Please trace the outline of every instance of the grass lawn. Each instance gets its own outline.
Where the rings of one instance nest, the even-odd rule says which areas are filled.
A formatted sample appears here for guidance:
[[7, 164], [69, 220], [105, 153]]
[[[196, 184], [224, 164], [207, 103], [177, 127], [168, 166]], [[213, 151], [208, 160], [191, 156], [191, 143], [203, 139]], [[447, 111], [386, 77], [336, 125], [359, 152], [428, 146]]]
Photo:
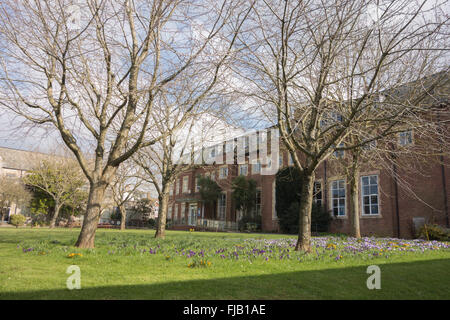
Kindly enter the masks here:
[[[28, 229], [0, 228], [0, 299], [450, 299], [450, 247], [448, 243], [367, 238], [358, 241], [352, 238], [322, 237], [313, 238], [314, 252], [308, 255], [292, 251], [296, 237], [283, 235], [168, 231], [166, 240], [154, 240], [152, 230], [129, 230], [123, 231], [98, 229], [96, 239], [96, 249], [84, 250], [73, 247], [80, 229]], [[70, 290], [66, 289], [67, 269], [71, 265], [78, 265], [81, 271], [81, 290]], [[378, 265], [381, 270], [381, 290], [369, 290], [365, 284], [369, 276], [366, 272], [369, 265]]]

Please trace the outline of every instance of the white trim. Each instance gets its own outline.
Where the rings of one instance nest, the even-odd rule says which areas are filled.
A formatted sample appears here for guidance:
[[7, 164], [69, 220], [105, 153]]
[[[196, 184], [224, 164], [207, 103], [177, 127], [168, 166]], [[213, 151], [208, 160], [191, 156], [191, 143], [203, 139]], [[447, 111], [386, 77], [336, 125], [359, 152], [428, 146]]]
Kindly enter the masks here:
[[[361, 213], [360, 217], [377, 217], [381, 216], [380, 192], [380, 181], [379, 174], [367, 174], [363, 175], [360, 175], [360, 198], [361, 206], [360, 204]], [[365, 177], [369, 177], [369, 184], [370, 182], [370, 177], [372, 176], [376, 176], [377, 178], [377, 199], [378, 213], [374, 214], [365, 214], [364, 205], [364, 201], [363, 186], [362, 179]], [[368, 195], [371, 196], [372, 194]], [[371, 212], [371, 207], [370, 210]]]

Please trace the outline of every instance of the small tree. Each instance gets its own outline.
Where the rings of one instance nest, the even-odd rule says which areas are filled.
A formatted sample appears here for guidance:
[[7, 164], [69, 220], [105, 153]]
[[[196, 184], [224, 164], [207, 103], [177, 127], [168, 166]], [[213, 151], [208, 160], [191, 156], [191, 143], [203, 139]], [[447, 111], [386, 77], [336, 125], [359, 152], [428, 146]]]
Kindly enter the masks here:
[[256, 205], [256, 198], [257, 194], [256, 185], [256, 181], [253, 179], [247, 179], [241, 175], [232, 180], [232, 198], [234, 202], [235, 209], [242, 211], [242, 217], [240, 221], [240, 230], [244, 229], [248, 223], [256, 223], [258, 229], [261, 224], [261, 217], [256, 215], [254, 212]]
[[138, 216], [144, 225], [148, 225], [147, 224], [150, 218], [150, 215], [153, 210], [153, 204], [151, 200], [147, 198], [143, 198], [138, 200], [133, 208], [133, 210], [136, 216]]
[[[279, 220], [280, 229], [285, 233], [294, 234], [298, 233], [299, 229], [299, 219], [298, 212], [302, 200], [301, 198], [302, 178], [301, 171], [295, 167], [287, 167], [279, 171], [276, 176], [276, 209]], [[314, 232], [323, 232], [327, 231], [330, 222], [332, 218], [329, 212], [328, 212], [321, 206], [314, 203], [312, 204], [311, 221], [311, 227]]]
[[213, 216], [216, 217], [216, 210], [215, 210], [218, 197], [219, 197], [222, 191], [221, 187], [213, 180], [209, 177], [206, 177], [198, 176], [198, 183], [200, 196], [203, 202], [206, 204], [212, 205], [214, 213]]
[[86, 180], [83, 175], [79, 167], [74, 161], [70, 161], [67, 159], [51, 159], [42, 161], [24, 178], [24, 182], [28, 185], [41, 190], [50, 196], [54, 202], [54, 212], [50, 221], [50, 228], [54, 227], [62, 207], [70, 203], [76, 197], [76, 193], [80, 191], [81, 187], [85, 184]]
[[18, 227], [23, 225], [25, 223], [26, 219], [26, 217], [20, 214], [13, 214], [10, 219], [10, 223], [18, 228]]

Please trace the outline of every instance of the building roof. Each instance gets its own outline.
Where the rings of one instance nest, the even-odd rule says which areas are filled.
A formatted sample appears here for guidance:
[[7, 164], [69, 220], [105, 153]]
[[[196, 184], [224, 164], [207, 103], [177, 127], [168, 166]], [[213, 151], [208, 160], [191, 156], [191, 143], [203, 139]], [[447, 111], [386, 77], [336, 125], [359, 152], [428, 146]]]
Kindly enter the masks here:
[[5, 168], [19, 170], [27, 171], [32, 170], [37, 160], [48, 159], [55, 156], [47, 154], [38, 152], [22, 150], [3, 147], [0, 147], [0, 168]]

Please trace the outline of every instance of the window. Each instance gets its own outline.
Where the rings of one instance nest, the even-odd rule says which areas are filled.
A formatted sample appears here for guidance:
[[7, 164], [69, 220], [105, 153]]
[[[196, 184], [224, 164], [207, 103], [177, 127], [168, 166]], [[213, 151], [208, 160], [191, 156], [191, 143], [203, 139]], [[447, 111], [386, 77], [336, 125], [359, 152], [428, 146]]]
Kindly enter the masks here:
[[168, 209], [167, 218], [173, 220], [171, 221], [175, 220], [173, 218], [173, 211], [171, 205]]
[[271, 157], [268, 157], [267, 159], [266, 166], [267, 168], [271, 168], [272, 166], [272, 161]]
[[177, 204], [175, 204], [175, 215], [174, 219], [175, 223], [178, 223], [179, 219], [178, 210], [179, 212], [179, 205]]
[[333, 215], [338, 216], [345, 216], [346, 212], [346, 197], [345, 180], [336, 180], [338, 181], [333, 181], [331, 185], [331, 207]]
[[225, 221], [226, 209], [226, 193], [221, 193], [218, 200], [218, 219], [223, 221], [224, 219]]
[[227, 177], [228, 175], [228, 167], [222, 167], [221, 169], [220, 167], [219, 178], [222, 179], [223, 179]]
[[280, 154], [279, 157], [279, 167], [282, 168], [284, 163], [284, 159], [283, 154]]
[[225, 151], [226, 153], [230, 153], [233, 152], [234, 148], [234, 142], [232, 139], [231, 141], [227, 141], [225, 145]]
[[181, 206], [181, 223], [183, 226], [186, 222], [186, 218], [185, 216], [186, 210], [186, 203], [182, 203]]
[[216, 171], [212, 171], [210, 174], [210, 176], [211, 180], [215, 181], [216, 179]]
[[326, 113], [325, 113], [320, 122], [320, 126], [322, 127], [326, 127], [333, 124], [337, 122], [342, 122], [343, 120], [343, 116], [340, 114], [336, 112], [328, 112]]
[[181, 183], [181, 179], [178, 181], [180, 181], [177, 185], [176, 183], [175, 191], [176, 189], [176, 194], [179, 194], [180, 192]]
[[188, 193], [189, 177], [190, 176], [185, 176], [183, 177], [182, 192], [184, 193]]
[[378, 191], [378, 175], [372, 175], [370, 176], [365, 176], [361, 177], [362, 197], [362, 211], [364, 215], [375, 215], [379, 214], [379, 203], [378, 198], [379, 200]]
[[199, 179], [201, 176], [197, 176], [195, 179], [195, 188], [196, 192], [199, 192], [200, 191], [200, 187], [198, 183]]
[[252, 173], [255, 174], [260, 174], [261, 172], [261, 163], [258, 159], [256, 162], [257, 163], [252, 164]]
[[254, 211], [256, 215], [261, 215], [261, 190], [257, 189], [256, 192], [256, 200], [255, 207]]
[[216, 155], [216, 151], [215, 147], [212, 147], [210, 151], [210, 158], [214, 158]]
[[289, 166], [293, 166], [294, 164], [293, 158], [291, 154], [289, 154]]
[[399, 135], [399, 142], [401, 146], [405, 146], [409, 145], [413, 143], [412, 136], [412, 130], [407, 130], [409, 131], [400, 132]]
[[374, 141], [371, 141], [367, 143], [365, 143], [362, 147], [363, 150], [370, 150], [375, 149], [377, 145], [377, 141], [376, 140], [372, 140]]
[[322, 186], [321, 182], [314, 182], [313, 199], [316, 204], [320, 206], [322, 206]]
[[[344, 150], [336, 150], [333, 152], [333, 156], [337, 158], [343, 158], [344, 156]], [[344, 147], [344, 143], [341, 143], [337, 146], [340, 147]]]
[[242, 164], [244, 165], [240, 165], [239, 168], [239, 175], [242, 175], [247, 176], [248, 172], [248, 165], [246, 164]]
[[172, 196], [173, 196], [174, 192], [174, 187], [173, 183], [169, 185], [169, 195]]

